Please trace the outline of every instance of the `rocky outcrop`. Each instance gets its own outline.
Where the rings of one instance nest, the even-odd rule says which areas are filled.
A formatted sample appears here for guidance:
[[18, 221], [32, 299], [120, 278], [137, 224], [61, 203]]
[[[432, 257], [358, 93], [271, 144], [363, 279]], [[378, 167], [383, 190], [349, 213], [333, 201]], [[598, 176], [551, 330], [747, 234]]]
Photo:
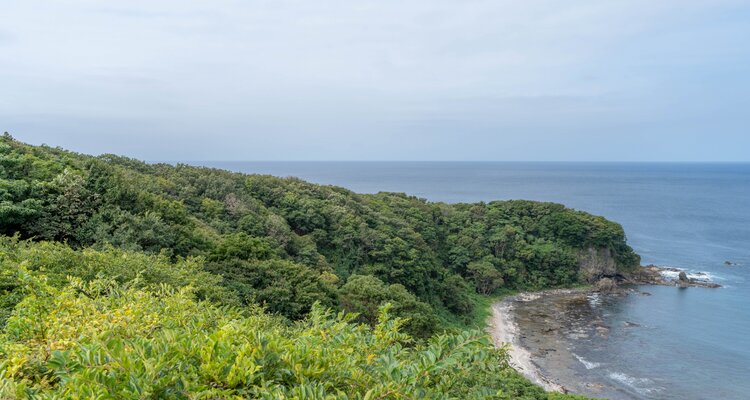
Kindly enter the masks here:
[[[677, 286], [682, 288], [693, 287], [720, 288], [721, 285], [703, 279], [689, 278], [686, 272], [676, 268], [664, 267], [660, 267], [652, 265], [648, 265], [639, 268], [623, 276], [623, 279], [619, 282], [627, 284], [648, 285]], [[677, 274], [677, 279], [668, 277], [666, 273], [670, 275]]]
[[582, 281], [589, 283], [595, 283], [604, 278], [615, 279], [619, 274], [616, 262], [610, 249], [595, 248], [591, 247], [590, 248], [580, 251], [578, 255], [579, 269], [579, 274]]
[[597, 292], [604, 293], [609, 293], [615, 291], [618, 287], [617, 283], [614, 279], [608, 278], [602, 278], [595, 284], [595, 288]]
[[660, 267], [653, 265], [642, 266], [631, 271], [618, 270], [616, 261], [611, 250], [604, 248], [595, 248], [591, 247], [578, 252], [579, 272], [580, 280], [593, 285], [596, 292], [608, 293], [621, 291], [620, 285], [650, 285], [677, 286], [681, 288], [694, 287], [719, 288], [722, 286], [702, 278], [701, 273], [693, 274], [693, 278], [689, 277], [686, 272], [680, 269], [667, 267]]
[[738, 266], [741, 264], [734, 262], [730, 261], [726, 261], [723, 263], [727, 266]]
[[684, 271], [680, 271], [678, 275], [677, 283], [676, 283], [678, 287], [682, 288], [686, 288], [689, 287], [689, 280], [686, 273]]

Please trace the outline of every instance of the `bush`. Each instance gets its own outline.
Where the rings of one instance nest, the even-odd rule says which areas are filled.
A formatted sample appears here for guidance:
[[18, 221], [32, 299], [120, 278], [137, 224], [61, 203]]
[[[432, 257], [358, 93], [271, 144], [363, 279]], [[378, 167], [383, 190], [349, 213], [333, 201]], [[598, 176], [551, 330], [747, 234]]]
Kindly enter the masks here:
[[21, 270], [20, 278], [28, 294], [15, 309], [0, 340], [0, 398], [15, 398], [219, 399], [240, 398], [280, 399], [285, 398], [333, 399], [418, 398], [507, 399], [514, 398], [545, 399], [548, 395], [509, 370], [505, 351], [494, 349], [486, 336], [479, 332], [435, 336], [422, 345], [408, 346], [410, 338], [399, 331], [403, 320], [389, 318], [387, 305], [379, 310], [378, 321], [373, 328], [351, 323], [351, 315], [333, 314], [318, 306], [313, 307], [308, 318], [290, 326], [256, 309], [241, 311], [231, 308], [219, 308], [207, 302], [195, 301], [191, 288], [176, 290], [166, 285], [157, 291], [144, 291], [104, 279], [85, 282], [71, 277], [69, 284], [58, 289]]
[[359, 321], [374, 325], [379, 319], [379, 308], [384, 304], [388, 303], [392, 304], [394, 314], [405, 319], [405, 330], [414, 336], [424, 338], [430, 337], [435, 331], [437, 327], [437, 320], [434, 312], [428, 304], [421, 302], [401, 285], [387, 285], [374, 276], [364, 275], [352, 275], [340, 289], [339, 296], [342, 308], [347, 312], [356, 313]]

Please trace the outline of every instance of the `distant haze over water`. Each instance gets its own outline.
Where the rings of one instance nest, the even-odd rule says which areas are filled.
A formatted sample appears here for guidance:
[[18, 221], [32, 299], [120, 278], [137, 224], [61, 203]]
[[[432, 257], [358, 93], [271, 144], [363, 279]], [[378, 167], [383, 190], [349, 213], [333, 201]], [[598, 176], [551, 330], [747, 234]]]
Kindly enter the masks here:
[[[750, 164], [656, 163], [527, 163], [473, 162], [195, 162], [190, 164], [216, 167], [235, 171], [297, 177], [311, 182], [341, 186], [360, 193], [374, 193], [380, 191], [402, 192], [435, 201], [452, 202], [471, 202], [513, 199], [523, 199], [558, 202], [570, 207], [604, 216], [623, 225], [630, 243], [641, 256], [644, 264], [676, 266], [692, 272], [704, 272], [726, 288], [714, 290], [697, 288], [682, 290], [667, 287], [645, 288], [652, 296], [631, 296], [615, 304], [604, 302], [600, 305], [613, 326], [628, 320], [639, 324], [637, 329], [613, 329], [609, 339], [594, 346], [583, 342], [575, 350], [590, 367], [584, 378], [619, 386], [623, 398], [684, 399], [718, 398], [725, 399], [745, 399], [750, 390], [750, 226]], [[725, 260], [739, 265], [727, 266]]]

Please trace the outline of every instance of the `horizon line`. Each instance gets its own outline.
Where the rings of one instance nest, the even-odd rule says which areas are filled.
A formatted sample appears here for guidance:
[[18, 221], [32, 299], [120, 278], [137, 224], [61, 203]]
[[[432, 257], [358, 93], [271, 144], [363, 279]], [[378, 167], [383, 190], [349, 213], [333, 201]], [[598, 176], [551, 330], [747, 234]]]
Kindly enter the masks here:
[[201, 160], [157, 160], [143, 159], [144, 162], [159, 164], [157, 163], [175, 164], [180, 163], [184, 164], [195, 163], [242, 163], [246, 162], [259, 163], [534, 163], [581, 164], [585, 163], [608, 164], [750, 164], [750, 160], [739, 160], [719, 161], [711, 160], [693, 161], [671, 160], [667, 161], [651, 160], [608, 160], [604, 161], [600, 160], [303, 160], [217, 160], [213, 159]]

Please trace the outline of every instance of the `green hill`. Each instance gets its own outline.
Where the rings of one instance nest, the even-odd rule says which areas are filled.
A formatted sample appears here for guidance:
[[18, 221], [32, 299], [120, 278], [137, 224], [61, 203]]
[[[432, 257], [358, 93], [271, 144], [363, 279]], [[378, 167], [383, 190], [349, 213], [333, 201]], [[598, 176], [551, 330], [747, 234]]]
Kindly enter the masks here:
[[0, 397], [117, 398], [559, 398], [532, 385], [507, 366], [504, 350], [495, 350], [481, 332], [460, 332], [482, 314], [482, 297], [503, 290], [539, 289], [580, 284], [597, 277], [581, 272], [582, 257], [593, 249], [612, 258], [619, 271], [631, 270], [639, 263], [619, 224], [556, 204], [520, 201], [463, 204], [436, 203], [394, 192], [363, 196], [339, 187], [311, 184], [297, 179], [235, 173], [184, 165], [151, 164], [112, 155], [94, 157], [43, 146], [28, 146], [6, 135], [0, 141], [0, 227], [1, 296], [3, 332], [0, 341]]

